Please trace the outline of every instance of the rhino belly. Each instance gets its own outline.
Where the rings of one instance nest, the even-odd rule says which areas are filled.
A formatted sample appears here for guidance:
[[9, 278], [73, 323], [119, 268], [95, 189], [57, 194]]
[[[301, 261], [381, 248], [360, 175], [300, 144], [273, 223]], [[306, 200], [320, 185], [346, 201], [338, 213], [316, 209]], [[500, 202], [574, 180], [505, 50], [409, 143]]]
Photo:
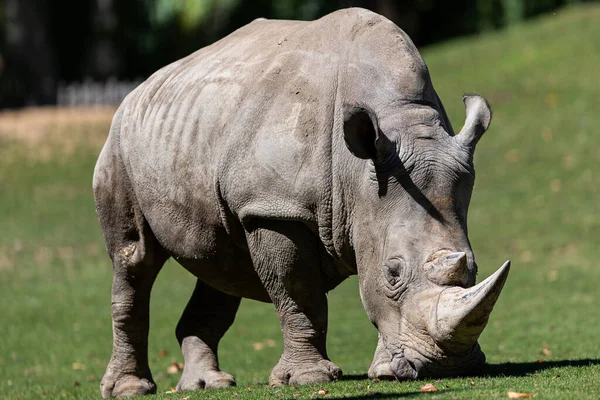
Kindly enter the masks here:
[[235, 296], [255, 299], [261, 301], [271, 301], [255, 271], [248, 251], [239, 245], [244, 239], [235, 240], [229, 235], [221, 224], [218, 215], [218, 209], [206, 207], [206, 202], [196, 202], [194, 207], [191, 202], [186, 205], [154, 198], [150, 199], [142, 196], [140, 203], [151, 203], [151, 206], [141, 207], [154, 234], [159, 242], [171, 255], [175, 260], [199, 279], [220, 291]]

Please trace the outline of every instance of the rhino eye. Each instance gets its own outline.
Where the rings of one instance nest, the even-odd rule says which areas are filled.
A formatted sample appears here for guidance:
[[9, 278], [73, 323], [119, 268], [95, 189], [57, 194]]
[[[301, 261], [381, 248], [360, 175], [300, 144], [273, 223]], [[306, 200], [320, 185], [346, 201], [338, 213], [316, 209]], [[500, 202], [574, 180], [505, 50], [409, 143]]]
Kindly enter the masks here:
[[390, 284], [395, 285], [401, 275], [403, 267], [403, 260], [398, 258], [394, 258], [387, 261], [384, 265], [384, 270], [386, 277]]
[[407, 276], [406, 266], [404, 260], [400, 258], [392, 258], [383, 265], [385, 280], [385, 291], [387, 296], [397, 301], [407, 285]]

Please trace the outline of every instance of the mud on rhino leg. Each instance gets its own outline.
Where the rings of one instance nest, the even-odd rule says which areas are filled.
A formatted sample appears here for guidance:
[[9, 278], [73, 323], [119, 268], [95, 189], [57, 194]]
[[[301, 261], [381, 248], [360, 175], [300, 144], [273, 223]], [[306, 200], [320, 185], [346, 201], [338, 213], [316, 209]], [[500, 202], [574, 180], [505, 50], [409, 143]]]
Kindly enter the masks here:
[[184, 358], [185, 364], [182, 376], [176, 388], [178, 390], [192, 390], [235, 386], [235, 381], [233, 376], [220, 370], [217, 355], [218, 343], [233, 322], [240, 303], [241, 298], [228, 295], [212, 288], [199, 280], [179, 322], [176, 331], [176, 335], [181, 347]]
[[391, 364], [392, 358], [390, 354], [386, 348], [382, 339], [381, 335], [379, 335], [377, 347], [375, 351], [374, 358], [369, 368], [368, 372], [368, 376], [370, 379], [391, 380], [397, 379], [393, 373]]
[[264, 220], [259, 222], [251, 231], [247, 231], [248, 242], [254, 266], [270, 297], [273, 302], [280, 321], [284, 342], [284, 350], [279, 362], [272, 371], [268, 381], [271, 386], [320, 382], [327, 382], [338, 379], [341, 375], [341, 370], [329, 360], [326, 351], [327, 309], [327, 301], [320, 269], [321, 255], [318, 239], [302, 224], [297, 222]]

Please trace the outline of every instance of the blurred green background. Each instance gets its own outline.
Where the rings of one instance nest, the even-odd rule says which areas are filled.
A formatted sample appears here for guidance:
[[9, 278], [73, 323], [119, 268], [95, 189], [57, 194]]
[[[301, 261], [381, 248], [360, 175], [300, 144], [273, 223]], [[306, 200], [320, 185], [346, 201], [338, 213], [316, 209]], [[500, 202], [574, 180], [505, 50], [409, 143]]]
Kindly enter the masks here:
[[[537, 15], [579, 2], [584, 0], [281, 0], [1, 0], [0, 8], [0, 108], [46, 104], [67, 103], [68, 91], [63, 86], [75, 82], [138, 81], [163, 66], [217, 40], [257, 17], [312, 20], [336, 9], [352, 6], [368, 8], [388, 17], [408, 33], [419, 47], [456, 37], [480, 33], [512, 25]], [[102, 96], [82, 94], [83, 99], [71, 100], [69, 105], [94, 102], [113, 103], [118, 101], [95, 99]]]
[[[237, 377], [238, 388], [193, 394], [165, 393], [177, 383], [181, 358], [173, 330], [194, 285], [194, 278], [172, 261], [163, 269], [153, 292], [150, 339], [150, 362], [161, 398], [178, 399], [221, 398], [413, 398], [507, 398], [508, 390], [533, 394], [538, 398], [567, 399], [600, 399], [600, 175], [600, 22], [600, 4], [567, 5], [557, 1], [483, 1], [463, 2], [419, 1], [415, 2], [373, 2], [373, 8], [392, 3], [400, 25], [413, 35], [429, 68], [435, 86], [457, 131], [465, 120], [461, 94], [473, 90], [487, 97], [495, 111], [492, 125], [479, 144], [475, 157], [477, 179], [469, 216], [469, 234], [483, 280], [508, 258], [514, 260], [510, 277], [480, 341], [489, 363], [480, 376], [415, 382], [371, 382], [365, 377], [376, 343], [376, 331], [369, 323], [358, 297], [356, 277], [349, 280], [330, 293], [329, 355], [344, 371], [348, 379], [322, 386], [329, 393], [318, 395], [319, 386], [267, 389], [266, 381], [282, 350], [282, 338], [273, 305], [244, 300], [235, 322], [220, 346], [221, 367]], [[62, 81], [68, 100], [88, 106], [31, 108], [0, 112], [0, 399], [99, 398], [99, 383], [111, 351], [110, 293], [111, 268], [94, 211], [91, 184], [94, 163], [107, 134], [115, 104], [75, 91], [95, 86], [67, 86], [88, 77], [96, 82], [142, 78], [159, 66], [213, 40], [256, 16], [314, 18], [338, 3], [318, 2], [248, 2], [86, 1], [6, 1], [2, 3], [3, 39], [7, 39], [7, 21], [16, 17], [11, 5], [43, 4], [36, 21], [47, 21], [18, 30], [27, 50], [39, 58], [8, 58], [9, 42], [2, 42], [2, 90], [12, 86], [12, 98], [2, 97], [3, 106], [54, 104]], [[45, 99], [29, 89], [46, 80], [41, 73], [47, 56], [53, 61], [56, 94]], [[99, 72], [99, 64], [88, 59], [100, 43], [112, 43], [113, 55], [104, 60], [114, 66]], [[109, 5], [110, 24], [99, 23], [98, 4]], [[434, 393], [421, 393], [420, 387], [432, 382], [438, 390]], [[53, 42], [51, 58], [39, 50]], [[35, 35], [36, 29], [47, 29], [48, 34]], [[402, 15], [413, 15], [404, 26]]]

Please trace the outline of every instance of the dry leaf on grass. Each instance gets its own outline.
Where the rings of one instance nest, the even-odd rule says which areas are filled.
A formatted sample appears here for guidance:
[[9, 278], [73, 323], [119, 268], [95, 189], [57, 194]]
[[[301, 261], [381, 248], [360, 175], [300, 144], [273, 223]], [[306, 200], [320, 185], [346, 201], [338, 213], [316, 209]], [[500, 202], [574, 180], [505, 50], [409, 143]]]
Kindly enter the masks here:
[[165, 394], [174, 393], [177, 391], [176, 388], [171, 388], [171, 389], [165, 392]]
[[170, 374], [174, 374], [178, 372], [178, 369], [176, 364], [171, 364], [167, 369], [167, 373]]
[[433, 384], [431, 383], [429, 383], [425, 385], [419, 389], [423, 392], [430, 392], [435, 391], [437, 390]]
[[324, 389], [321, 389], [316, 392], [312, 393], [311, 397], [320, 396], [325, 396], [328, 392], [328, 391]]
[[172, 362], [167, 369], [167, 373], [170, 374], [174, 374], [184, 369], [184, 364], [175, 362]]
[[543, 354], [545, 355], [549, 355], [551, 354], [551, 350], [547, 348], [544, 348], [542, 351]]
[[168, 354], [169, 353], [165, 350], [161, 349], [158, 352], [158, 356], [161, 358], [163, 358], [167, 356]]
[[265, 346], [264, 343], [260, 342], [256, 342], [252, 344], [253, 349], [259, 351], [263, 349], [264, 349]]
[[533, 398], [534, 396], [533, 394], [529, 393], [523, 393], [519, 392], [509, 391], [508, 393], [508, 397], [512, 399], [527, 398]]

